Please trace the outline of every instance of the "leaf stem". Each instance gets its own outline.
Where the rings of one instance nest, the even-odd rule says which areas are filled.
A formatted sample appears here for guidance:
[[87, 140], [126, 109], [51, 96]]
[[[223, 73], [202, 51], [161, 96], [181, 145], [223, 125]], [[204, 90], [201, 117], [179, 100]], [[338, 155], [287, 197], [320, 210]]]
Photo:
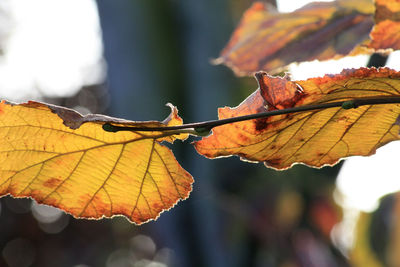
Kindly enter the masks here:
[[106, 122], [103, 126], [103, 130], [111, 132], [126, 131], [172, 131], [176, 134], [183, 133], [188, 133], [201, 136], [207, 135], [212, 128], [226, 124], [261, 118], [266, 118], [272, 116], [316, 110], [337, 107], [341, 107], [344, 109], [349, 109], [356, 108], [360, 106], [369, 105], [392, 104], [400, 104], [400, 96], [383, 96], [385, 97], [369, 98], [359, 98], [342, 101], [331, 102], [318, 104], [300, 106], [296, 107], [278, 110], [274, 110], [265, 112], [241, 116], [218, 120], [212, 120], [208, 121], [184, 124], [183, 125], [159, 127], [130, 127], [116, 126]]

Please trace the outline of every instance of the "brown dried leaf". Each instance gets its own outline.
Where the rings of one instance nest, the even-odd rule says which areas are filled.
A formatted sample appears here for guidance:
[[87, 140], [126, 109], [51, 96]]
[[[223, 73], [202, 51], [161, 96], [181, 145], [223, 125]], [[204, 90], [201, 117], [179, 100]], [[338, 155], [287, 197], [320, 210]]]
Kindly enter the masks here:
[[400, 49], [400, 2], [397, 0], [376, 0], [375, 3], [376, 6], [375, 21], [376, 24], [371, 32], [371, 41], [368, 46], [377, 50], [388, 49], [393, 49], [395, 50]]
[[223, 63], [229, 66], [239, 75], [250, 75], [255, 72], [261, 70], [268, 72], [277, 72], [283, 67], [293, 62], [309, 61], [314, 59], [323, 60], [335, 58], [354, 53], [365, 52], [366, 49], [358, 45], [368, 40], [370, 31], [373, 25], [374, 6], [372, 0], [340, 0], [332, 2], [315, 2], [305, 6], [291, 13], [279, 13], [269, 9], [263, 2], [256, 2], [245, 12], [241, 21], [232, 36], [229, 42], [215, 63]]

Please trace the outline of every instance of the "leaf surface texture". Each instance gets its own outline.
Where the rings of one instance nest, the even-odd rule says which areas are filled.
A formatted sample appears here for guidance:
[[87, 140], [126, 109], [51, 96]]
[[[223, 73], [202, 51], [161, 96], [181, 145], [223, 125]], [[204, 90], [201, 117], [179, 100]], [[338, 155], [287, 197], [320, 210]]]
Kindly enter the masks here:
[[[266, 166], [278, 169], [286, 169], [297, 163], [301, 163], [311, 166], [318, 167], [336, 164], [341, 158], [357, 155], [372, 155], [377, 148], [391, 141], [399, 139], [399, 124], [400, 104], [386, 104], [361, 106], [355, 109], [332, 108], [274, 116], [266, 118], [234, 123], [213, 128], [213, 134], [195, 143], [195, 147], [200, 154], [210, 158], [235, 155], [249, 161], [264, 162]], [[261, 72], [256, 75], [260, 86], [257, 90], [238, 106], [234, 108], [227, 107], [219, 109], [219, 118], [221, 119], [269, 111], [270, 110], [347, 100], [357, 98], [400, 96], [400, 73], [387, 68], [376, 69], [361, 68], [346, 70], [337, 75], [327, 75], [321, 78], [313, 78], [302, 81], [291, 81], [287, 78], [273, 77]]]
[[239, 24], [232, 35], [230, 40], [215, 63], [223, 63], [229, 66], [239, 75], [250, 75], [259, 70], [270, 72], [277, 72], [290, 63], [295, 62], [310, 61], [315, 59], [325, 60], [366, 51], [359, 44], [366, 43], [369, 39], [369, 34], [373, 25], [374, 4], [372, 0], [340, 0], [331, 2], [314, 2], [290, 13], [280, 13], [264, 3], [256, 2], [245, 12]]
[[115, 215], [123, 215], [138, 224], [157, 218], [162, 211], [170, 209], [178, 201], [188, 197], [193, 180], [190, 174], [179, 165], [170, 149], [160, 143], [164, 141], [172, 142], [176, 139], [187, 139], [187, 134], [167, 135], [159, 131], [143, 132], [108, 132], [102, 129], [104, 123], [123, 126], [158, 127], [183, 124], [175, 108], [171, 104], [172, 114], [163, 122], [133, 122], [94, 114], [83, 116], [73, 110], [32, 101], [22, 104], [13, 104], [2, 101], [0, 107], [0, 195], [10, 194], [15, 197], [31, 197], [39, 202], [60, 208], [78, 218], [94, 218], [111, 217]]
[[375, 25], [371, 33], [371, 41], [369, 47], [379, 50], [380, 49], [392, 49], [396, 50], [400, 49], [400, 2], [396, 0], [375, 0], [376, 9], [375, 16]]

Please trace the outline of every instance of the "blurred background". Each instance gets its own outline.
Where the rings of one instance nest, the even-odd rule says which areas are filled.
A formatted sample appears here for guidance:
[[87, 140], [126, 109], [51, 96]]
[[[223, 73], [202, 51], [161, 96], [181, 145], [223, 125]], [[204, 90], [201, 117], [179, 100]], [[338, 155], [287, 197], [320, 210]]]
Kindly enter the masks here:
[[[400, 150], [398, 143], [385, 148], [372, 158], [355, 158], [333, 167], [314, 169], [299, 165], [282, 172], [267, 169], [263, 165], [240, 162], [238, 158], [226, 158], [212, 161], [199, 156], [189, 143], [176, 142], [172, 148], [178, 160], [195, 178], [192, 195], [155, 221], [138, 227], [119, 217], [97, 221], [77, 220], [54, 208], [37, 204], [29, 199], [14, 199], [5, 196], [0, 199], [0, 266], [122, 267], [207, 266], [275, 266], [286, 267], [311, 266], [400, 266], [396, 251], [400, 244], [400, 232], [396, 215], [400, 210], [400, 199], [395, 192], [400, 189], [395, 152]], [[230, 1], [126, 0], [0, 0], [0, 97], [12, 101], [38, 100], [72, 108], [82, 113], [100, 113], [133, 120], [163, 120], [170, 112], [165, 103], [170, 102], [177, 106], [185, 122], [216, 119], [218, 106], [236, 106], [258, 87], [253, 78], [237, 78], [227, 67], [210, 65], [210, 60], [218, 56], [244, 11], [252, 4], [251, 0]], [[344, 68], [364, 66], [372, 62], [367, 55], [322, 63], [313, 62], [290, 66], [293, 78], [300, 79], [339, 72]], [[290, 12], [310, 1], [278, 1], [268, 1], [283, 12]], [[393, 52], [386, 64], [395, 69], [399, 61], [399, 56]]]

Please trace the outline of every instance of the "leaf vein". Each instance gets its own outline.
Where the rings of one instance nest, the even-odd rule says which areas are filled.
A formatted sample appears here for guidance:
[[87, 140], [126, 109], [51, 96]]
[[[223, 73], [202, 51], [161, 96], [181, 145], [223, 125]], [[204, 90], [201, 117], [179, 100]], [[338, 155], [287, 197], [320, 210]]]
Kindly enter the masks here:
[[135, 204], [133, 205], [133, 209], [130, 215], [130, 218], [134, 217], [133, 216], [133, 214], [137, 207], [139, 199], [142, 194], [143, 187], [145, 178], [146, 178], [146, 174], [148, 173], [151, 161], [152, 156], [154, 151], [155, 144], [155, 140], [153, 139], [152, 143], [152, 147], [151, 147], [147, 163], [147, 165], [142, 178], [141, 181], [141, 183], [138, 194]]
[[110, 178], [115, 169], [119, 162], [125, 149], [126, 145], [127, 144], [122, 144], [121, 150], [112, 168], [102, 184], [96, 191], [92, 196], [90, 199], [79, 214], [80, 217], [86, 210], [89, 204], [93, 202], [93, 200], [98, 193], [105, 185]]
[[164, 160], [161, 156], [157, 150], [155, 150], [156, 153], [160, 159], [166, 170], [168, 174], [168, 175], [173, 183], [176, 191], [180, 198], [182, 199], [183, 197], [180, 192], [177, 185], [176, 181], [174, 180], [172, 175]]

